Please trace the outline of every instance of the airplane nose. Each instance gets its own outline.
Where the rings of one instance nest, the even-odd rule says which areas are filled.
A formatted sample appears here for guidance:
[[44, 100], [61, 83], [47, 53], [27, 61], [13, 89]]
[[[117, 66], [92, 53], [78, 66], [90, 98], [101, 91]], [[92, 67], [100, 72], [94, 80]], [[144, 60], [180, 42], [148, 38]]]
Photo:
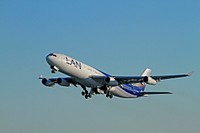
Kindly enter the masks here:
[[49, 65], [52, 65], [53, 63], [53, 61], [56, 56], [55, 54], [51, 53], [50, 54], [46, 56], [46, 60]]

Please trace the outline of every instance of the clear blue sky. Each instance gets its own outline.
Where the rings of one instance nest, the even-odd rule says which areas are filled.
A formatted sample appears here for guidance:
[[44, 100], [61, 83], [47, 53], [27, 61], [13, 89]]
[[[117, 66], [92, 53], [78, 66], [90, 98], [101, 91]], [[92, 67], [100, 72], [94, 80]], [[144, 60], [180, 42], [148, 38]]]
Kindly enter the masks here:
[[[74, 133], [79, 132], [84, 133], [93, 132], [97, 133], [108, 132], [118, 133], [125, 132], [156, 133], [154, 132], [171, 133], [177, 133], [200, 132], [200, 84], [200, 78], [199, 74], [200, 63], [199, 59], [200, 55], [200, 2], [197, 0], [170, 0], [166, 1], [158, 0], [151, 1], [147, 0], [128, 0], [124, 1], [114, 0], [103, 0], [97, 1], [89, 0], [75, 1], [59, 0], [55, 1], [43, 0], [36, 0], [32, 1], [22, 0], [0, 0], [0, 46], [1, 76], [0, 99], [0, 133], [7, 133]], [[193, 77], [180, 79], [164, 81], [155, 86], [148, 86], [146, 90], [163, 91], [170, 91], [174, 93], [173, 95], [157, 96], [153, 96], [137, 99], [122, 99], [118, 98], [108, 99], [103, 96], [97, 96], [86, 101], [80, 94], [81, 88], [70, 87], [68, 88], [56, 86], [53, 89], [43, 86], [37, 78], [41, 74], [48, 77], [65, 76], [61, 74], [51, 74], [49, 67], [45, 60], [45, 56], [51, 52], [57, 52], [66, 54], [113, 75], [139, 75], [146, 67], [150, 67], [155, 75], [181, 73], [195, 71]]]

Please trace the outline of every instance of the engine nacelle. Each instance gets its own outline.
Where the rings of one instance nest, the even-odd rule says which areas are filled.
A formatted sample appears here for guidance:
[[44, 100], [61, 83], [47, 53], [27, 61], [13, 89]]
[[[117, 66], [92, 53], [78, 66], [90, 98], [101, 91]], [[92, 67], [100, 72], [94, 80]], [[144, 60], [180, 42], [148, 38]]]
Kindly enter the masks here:
[[51, 86], [55, 84], [55, 82], [54, 82], [49, 79], [43, 78], [42, 80], [42, 84], [46, 86]]
[[68, 86], [66, 87], [70, 86], [70, 84], [66, 79], [62, 78], [58, 78], [57, 81], [58, 84], [62, 86]]
[[157, 81], [152, 78], [148, 76], [145, 76], [143, 79], [144, 82], [151, 85], [156, 85], [157, 83]]
[[116, 79], [112, 77], [106, 77], [105, 79], [105, 83], [110, 86], [118, 86], [119, 84], [117, 80], [116, 82]]

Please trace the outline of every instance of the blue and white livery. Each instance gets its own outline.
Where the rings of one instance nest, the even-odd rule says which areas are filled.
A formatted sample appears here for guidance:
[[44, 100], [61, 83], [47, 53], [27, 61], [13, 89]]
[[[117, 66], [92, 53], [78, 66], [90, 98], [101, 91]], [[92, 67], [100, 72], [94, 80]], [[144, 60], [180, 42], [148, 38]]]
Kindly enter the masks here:
[[[81, 93], [86, 99], [90, 98], [94, 95], [99, 94], [105, 94], [107, 98], [108, 97], [111, 98], [115, 96], [123, 98], [136, 98], [152, 94], [171, 94], [171, 92], [146, 92], [145, 89], [146, 84], [152, 85], [156, 85], [159, 81], [166, 79], [177, 78], [189, 76], [192, 74], [167, 75], [161, 76], [151, 76], [151, 71], [149, 68], [145, 69], [143, 73], [139, 76], [113, 76], [87, 65], [70, 57], [63, 54], [54, 53], [50, 53], [50, 54], [46, 56], [46, 61], [50, 66], [52, 74], [58, 71], [67, 75], [69, 75], [69, 77], [56, 78], [46, 78], [40, 77], [38, 78], [42, 80], [42, 84], [43, 84], [50, 87], [56, 84], [67, 87], [71, 85], [75, 86], [80, 85], [83, 89], [82, 93]], [[91, 89], [88, 91], [87, 87]]]

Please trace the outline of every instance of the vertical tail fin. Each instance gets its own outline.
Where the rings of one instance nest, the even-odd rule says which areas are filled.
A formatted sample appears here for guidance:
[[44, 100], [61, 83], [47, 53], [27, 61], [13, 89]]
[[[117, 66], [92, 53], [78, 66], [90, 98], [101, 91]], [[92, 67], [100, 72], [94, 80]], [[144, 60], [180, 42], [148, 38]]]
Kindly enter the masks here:
[[[131, 84], [134, 86], [136, 86], [140, 88], [144, 91], [146, 85], [143, 81], [142, 83]], [[150, 76], [151, 74], [151, 69], [147, 68], [146, 68], [141, 75], [142, 76]]]
[[151, 74], [151, 69], [148, 68], [147, 67], [141, 75], [142, 76], [150, 76]]

